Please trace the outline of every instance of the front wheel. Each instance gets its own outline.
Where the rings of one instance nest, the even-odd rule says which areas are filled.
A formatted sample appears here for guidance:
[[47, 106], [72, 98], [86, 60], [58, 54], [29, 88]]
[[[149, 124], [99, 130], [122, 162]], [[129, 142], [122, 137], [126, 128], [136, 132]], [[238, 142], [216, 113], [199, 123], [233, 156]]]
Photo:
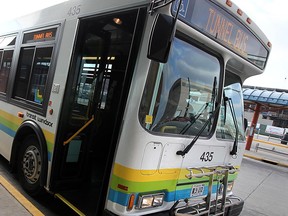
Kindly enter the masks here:
[[22, 186], [26, 192], [33, 196], [39, 195], [41, 193], [42, 189], [40, 185], [40, 178], [42, 173], [43, 167], [43, 157], [40, 150], [40, 145], [36, 137], [37, 136], [32, 135], [25, 138], [20, 148], [18, 160], [18, 174], [20, 182]]

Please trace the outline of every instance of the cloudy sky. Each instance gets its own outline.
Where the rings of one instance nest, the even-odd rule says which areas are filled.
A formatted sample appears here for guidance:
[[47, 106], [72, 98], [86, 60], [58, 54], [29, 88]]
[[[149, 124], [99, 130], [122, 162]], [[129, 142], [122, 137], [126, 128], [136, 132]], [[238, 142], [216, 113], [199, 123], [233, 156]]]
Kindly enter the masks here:
[[[263, 75], [253, 77], [248, 79], [244, 84], [257, 86], [288, 89], [288, 67], [284, 64], [288, 62], [288, 40], [286, 39], [288, 34], [288, 15], [287, 8], [288, 4], [287, 1], [281, 0], [231, 0], [235, 3], [261, 28], [271, 42], [272, 44], [272, 51], [265, 71]], [[20, 16], [51, 5], [56, 4], [66, 0], [43, 0], [40, 5], [38, 0], [27, 0], [23, 1], [13, 0], [0, 0], [1, 5], [5, 4], [5, 9], [1, 10], [0, 17], [0, 22], [10, 19], [15, 16]], [[16, 3], [18, 7], [14, 7]]]
[[232, 2], [236, 3], [262, 30], [266, 35], [272, 44], [272, 50], [268, 62], [266, 69], [263, 75], [253, 77], [248, 79], [244, 84], [251, 85], [266, 87], [279, 88], [288, 89], [288, 67], [286, 66], [286, 62], [288, 65], [288, 42], [287, 38], [288, 32], [288, 15], [287, 8], [288, 4], [287, 1], [279, 0], [232, 0]]

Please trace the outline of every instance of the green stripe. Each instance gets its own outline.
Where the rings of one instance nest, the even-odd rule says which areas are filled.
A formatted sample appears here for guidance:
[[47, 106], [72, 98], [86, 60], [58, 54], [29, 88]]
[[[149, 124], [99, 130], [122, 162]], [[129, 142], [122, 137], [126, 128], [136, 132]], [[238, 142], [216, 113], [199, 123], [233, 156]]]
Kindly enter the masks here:
[[[164, 189], [170, 191], [175, 191], [176, 183], [177, 185], [177, 180], [172, 180], [147, 182], [132, 182], [116, 176], [114, 174], [112, 180], [111, 185], [112, 189], [123, 192], [128, 193], [135, 192], [139, 192], [152, 191]], [[125, 190], [119, 188], [118, 186], [119, 184], [127, 187], [127, 191], [123, 191]]]
[[[117, 191], [121, 191], [123, 193], [129, 193], [136, 192], [138, 193], [150, 191], [165, 190], [169, 192], [172, 192], [176, 190], [176, 188], [177, 184], [183, 184], [188, 183], [185, 185], [181, 185], [177, 187], [177, 190], [182, 189], [187, 189], [191, 188], [191, 184], [196, 184], [194, 183], [203, 182], [207, 187], [209, 179], [209, 178], [205, 177], [199, 178], [195, 178], [190, 180], [188, 179], [184, 180], [180, 180], [177, 182], [177, 179], [173, 180], [166, 180], [146, 182], [133, 182], [113, 175], [111, 183], [111, 188]], [[232, 181], [236, 179], [238, 174], [236, 173], [234, 174], [229, 175], [228, 180], [228, 181]], [[126, 190], [121, 189], [121, 186], [124, 186], [128, 189]], [[215, 178], [213, 185], [217, 184], [217, 182]], [[121, 184], [120, 188], [117, 186]]]
[[2, 124], [7, 127], [14, 131], [18, 131], [17, 130], [19, 126], [20, 125], [16, 124], [15, 123], [8, 120], [0, 116], [0, 120], [1, 124]]

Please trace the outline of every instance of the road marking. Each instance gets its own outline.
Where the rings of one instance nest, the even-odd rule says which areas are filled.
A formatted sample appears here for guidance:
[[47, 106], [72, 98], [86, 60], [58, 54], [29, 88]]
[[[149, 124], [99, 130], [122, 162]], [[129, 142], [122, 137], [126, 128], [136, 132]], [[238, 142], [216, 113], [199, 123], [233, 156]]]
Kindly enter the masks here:
[[0, 174], [0, 183], [15, 199], [27, 210], [34, 216], [44, 216], [44, 214], [39, 210], [27, 199], [12, 185], [2, 176]]

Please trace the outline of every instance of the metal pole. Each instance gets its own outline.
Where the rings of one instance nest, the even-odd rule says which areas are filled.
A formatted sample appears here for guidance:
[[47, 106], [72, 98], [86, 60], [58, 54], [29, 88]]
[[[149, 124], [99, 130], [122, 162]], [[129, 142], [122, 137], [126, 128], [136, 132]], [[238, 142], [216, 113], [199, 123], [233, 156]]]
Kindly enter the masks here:
[[261, 105], [257, 103], [256, 106], [254, 114], [252, 120], [250, 127], [250, 130], [247, 138], [246, 145], [246, 150], [250, 150], [252, 143], [254, 135], [254, 134], [257, 124], [260, 112]]

